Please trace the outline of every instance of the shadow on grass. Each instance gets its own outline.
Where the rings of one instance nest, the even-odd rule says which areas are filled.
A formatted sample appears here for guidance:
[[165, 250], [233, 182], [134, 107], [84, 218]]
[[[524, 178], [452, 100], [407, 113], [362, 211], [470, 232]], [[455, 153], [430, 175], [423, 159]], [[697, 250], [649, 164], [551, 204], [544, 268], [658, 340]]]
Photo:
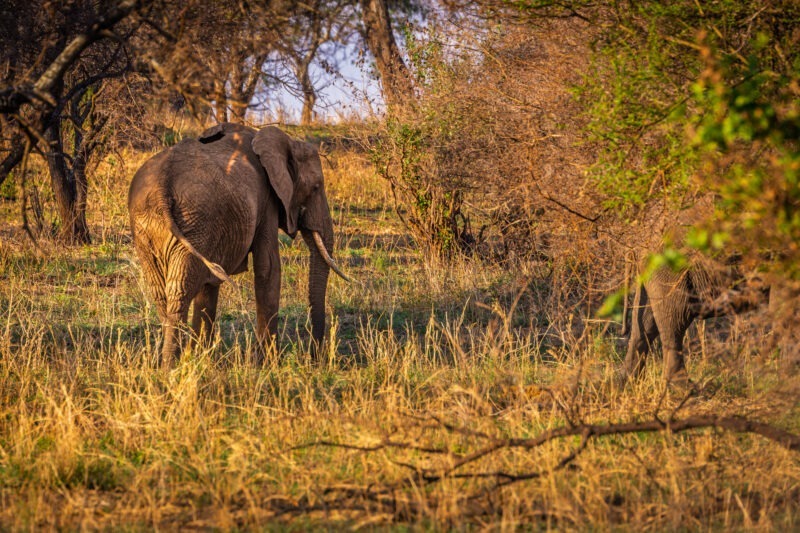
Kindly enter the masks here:
[[[354, 305], [336, 304], [327, 325], [336, 324], [336, 355], [355, 364], [366, 364], [362, 340], [365, 329], [391, 334], [395, 342], [402, 344], [414, 337], [423, 342], [428, 328], [478, 332], [489, 329], [496, 330], [508, 319], [515, 335], [524, 335], [531, 330], [534, 302], [518, 306], [511, 317], [499, 316], [495, 309], [509, 309], [519, 289], [511, 284], [499, 283], [488, 288], [470, 290], [455, 298], [447, 294], [417, 302], [413, 293], [394, 303], [391, 309], [366, 301]], [[79, 291], [70, 296], [58, 316], [50, 318], [50, 323], [32, 328], [24, 324], [12, 324], [8, 331], [13, 351], [25, 343], [38, 342], [44, 351], [56, 358], [77, 350], [90, 357], [148, 351], [151, 356], [157, 355], [161, 341], [161, 326], [157, 319], [148, 315], [138, 302], [129, 302], [115, 311], [120, 317], [113, 323], [94, 323], [81, 312], [81, 295]], [[114, 284], [129, 277], [120, 273], [131, 265], [127, 259], [102, 257], [97, 259], [85, 258], [59, 260], [58, 265], [51, 262], [40, 267], [40, 271], [60, 276], [58, 289], [76, 285], [78, 275], [64, 283], [64, 273], [90, 273], [94, 276], [89, 282], [104, 286]], [[220, 337], [219, 353], [255, 351], [255, 312], [250, 301], [247, 311], [222, 312], [218, 317], [216, 334]], [[306, 358], [311, 341], [308, 307], [304, 302], [281, 306], [279, 321], [279, 338], [282, 352]], [[388, 248], [406, 242], [406, 238], [389, 235], [376, 240]], [[386, 254], [380, 258], [387, 264], [402, 264], [410, 258]], [[352, 264], [368, 264], [366, 259], [356, 256], [347, 259]], [[537, 327], [541, 327], [544, 319], [536, 318]], [[542, 344], [545, 348], [553, 345], [549, 341]], [[0, 300], [0, 310], [6, 306]]]
[[33, 255], [15, 255], [4, 260], [0, 279], [6, 279], [15, 278], [24, 279], [26, 287], [35, 290], [40, 283], [45, 284], [45, 289], [54, 291], [69, 289], [77, 284], [93, 281], [102, 286], [116, 286], [122, 277], [127, 275], [132, 267], [131, 261], [126, 257], [99, 252], [102, 256], [96, 257], [44, 257]]
[[121, 323], [105, 325], [96, 325], [78, 322], [67, 323], [61, 322], [53, 322], [36, 329], [31, 329], [19, 324], [10, 325], [7, 330], [7, 336], [12, 353], [32, 345], [37, 347], [41, 354], [53, 357], [58, 357], [78, 351], [85, 355], [89, 353], [99, 355], [117, 352], [116, 347], [120, 347], [119, 353], [137, 353], [149, 345], [154, 346], [160, 333], [160, 326], [156, 324], [137, 324]]
[[376, 250], [390, 252], [396, 251], [403, 252], [408, 252], [413, 248], [414, 242], [410, 236], [405, 234], [381, 234], [361, 233], [349, 233], [340, 237], [341, 241], [347, 246], [341, 251], [354, 250], [360, 250], [365, 249], [371, 251]]

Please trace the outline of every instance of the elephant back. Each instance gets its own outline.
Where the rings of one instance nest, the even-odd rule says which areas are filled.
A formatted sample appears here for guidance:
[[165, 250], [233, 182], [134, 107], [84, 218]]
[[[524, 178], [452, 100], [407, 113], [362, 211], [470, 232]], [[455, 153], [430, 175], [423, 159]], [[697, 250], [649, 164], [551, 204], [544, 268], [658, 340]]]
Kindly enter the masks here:
[[201, 133], [197, 140], [204, 144], [211, 144], [221, 141], [239, 143], [246, 142], [250, 144], [257, 131], [252, 128], [240, 124], [225, 122], [208, 128]]

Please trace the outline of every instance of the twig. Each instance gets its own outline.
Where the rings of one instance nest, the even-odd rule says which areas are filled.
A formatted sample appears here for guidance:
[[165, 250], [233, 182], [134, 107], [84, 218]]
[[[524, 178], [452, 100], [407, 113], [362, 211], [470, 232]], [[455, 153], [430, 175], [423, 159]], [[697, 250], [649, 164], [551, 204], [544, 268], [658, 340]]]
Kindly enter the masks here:
[[[522, 448], [528, 451], [554, 440], [572, 436], [582, 436], [582, 445], [560, 463], [565, 465], [573, 460], [583, 450], [590, 439], [611, 435], [658, 432], [680, 433], [691, 430], [714, 427], [740, 433], [754, 433], [766, 438], [791, 451], [800, 451], [800, 436], [786, 431], [766, 423], [751, 420], [737, 416], [723, 416], [699, 415], [677, 420], [673, 419], [664, 421], [656, 419], [640, 422], [631, 422], [601, 425], [585, 424], [555, 428], [544, 432], [533, 438], [519, 438], [499, 439], [467, 455], [462, 456], [448, 467], [436, 474], [426, 475], [425, 480], [436, 481], [445, 477], [452, 477], [456, 471], [502, 449]], [[414, 444], [386, 440], [376, 445], [364, 446], [328, 441], [316, 441], [292, 447], [291, 451], [318, 446], [333, 447], [370, 452], [390, 448], [411, 450], [443, 455], [456, 456], [446, 448], [435, 448], [420, 446]], [[433, 470], [420, 468], [421, 472]], [[458, 477], [470, 477], [469, 473]]]
[[314, 447], [327, 447], [338, 448], [368, 452], [377, 451], [388, 448], [398, 448], [432, 454], [457, 455], [444, 448], [439, 448], [419, 446], [403, 442], [399, 442], [391, 441], [387, 439], [377, 444], [369, 446], [364, 446], [324, 440], [316, 441], [302, 444], [288, 448], [286, 451], [294, 451], [306, 449]]
[[[632, 433], [665, 432], [676, 433], [697, 429], [712, 427], [740, 433], [752, 433], [760, 435], [792, 451], [800, 451], [800, 436], [767, 424], [737, 416], [713, 416], [699, 415], [677, 420], [662, 421], [658, 420], [600, 425], [587, 424], [554, 428], [532, 438], [520, 439], [499, 439], [439, 470], [393, 461], [397, 465], [411, 470], [411, 475], [397, 483], [385, 485], [337, 485], [322, 489], [320, 501], [311, 505], [305, 497], [293, 504], [281, 500], [276, 515], [304, 513], [314, 510], [357, 510], [375, 512], [375, 505], [382, 506], [383, 510], [397, 518], [404, 517], [408, 519], [441, 503], [433, 499], [426, 504], [403, 497], [404, 491], [411, 488], [418, 489], [421, 483], [428, 486], [445, 479], [469, 480], [492, 479], [496, 480], [476, 493], [463, 497], [462, 503], [474, 506], [483, 498], [501, 494], [498, 489], [523, 481], [541, 478], [550, 473], [570, 467], [587, 447], [591, 438]], [[550, 469], [531, 472], [513, 473], [500, 470], [495, 471], [461, 472], [457, 470], [503, 449], [519, 448], [531, 450], [551, 441], [571, 436], [581, 436], [580, 444]], [[291, 448], [296, 450], [316, 446], [325, 446], [369, 452], [380, 450], [388, 447], [454, 456], [451, 452], [441, 448], [430, 448], [413, 444], [387, 440], [371, 447], [325, 441], [312, 442]], [[440, 427], [459, 434], [471, 434], [481, 437], [485, 435], [442, 422]], [[492, 511], [479, 506], [473, 512], [481, 515]], [[326, 499], [325, 495], [333, 495], [332, 499]], [[641, 459], [633, 452], [641, 464]]]
[[538, 183], [534, 183], [537, 190], [543, 198], [557, 205], [568, 212], [574, 215], [591, 223], [595, 223], [600, 219], [601, 215], [597, 215], [593, 217], [590, 217], [579, 212], [571, 208], [565, 204], [546, 193], [542, 190]]

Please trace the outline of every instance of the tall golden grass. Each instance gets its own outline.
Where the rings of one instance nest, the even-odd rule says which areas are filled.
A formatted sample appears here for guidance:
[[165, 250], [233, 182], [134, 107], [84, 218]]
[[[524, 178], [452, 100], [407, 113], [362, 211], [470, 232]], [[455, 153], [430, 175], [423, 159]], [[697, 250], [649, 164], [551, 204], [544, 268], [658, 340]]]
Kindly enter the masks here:
[[532, 449], [500, 447], [438, 479], [429, 474], [446, 471], [458, 459], [503, 439], [528, 437], [571, 424], [637, 421], [706, 414], [747, 416], [797, 433], [800, 428], [796, 396], [779, 360], [759, 353], [761, 327], [742, 316], [692, 332], [688, 360], [699, 394], [663, 388], [657, 364], [651, 364], [643, 378], [623, 388], [616, 379], [622, 344], [596, 323], [572, 327], [591, 315], [569, 317], [549, 284], [569, 284], [570, 276], [533, 263], [513, 269], [466, 258], [438, 266], [419, 256], [392, 210], [390, 194], [358, 151], [332, 152], [326, 176], [337, 228], [337, 255], [360, 283], [331, 282], [329, 361], [312, 366], [306, 353], [305, 254], [302, 244], [284, 244], [281, 351], [261, 369], [250, 366], [254, 310], [250, 278], [223, 290], [215, 345], [187, 353], [175, 369], [165, 374], [152, 364], [161, 332], [129, 242], [125, 204], [128, 180], [145, 155], [133, 154], [101, 165], [92, 184], [90, 222], [97, 243], [84, 248], [64, 249], [42, 237], [36, 250], [17, 227], [9, 206], [0, 253], [0, 520], [1, 529], [273, 529], [414, 527], [428, 529], [758, 529], [791, 530], [799, 524], [800, 464], [797, 454], [759, 436], [706, 428], [677, 434], [667, 432], [614, 435], [581, 443], [579, 436], [553, 440]]

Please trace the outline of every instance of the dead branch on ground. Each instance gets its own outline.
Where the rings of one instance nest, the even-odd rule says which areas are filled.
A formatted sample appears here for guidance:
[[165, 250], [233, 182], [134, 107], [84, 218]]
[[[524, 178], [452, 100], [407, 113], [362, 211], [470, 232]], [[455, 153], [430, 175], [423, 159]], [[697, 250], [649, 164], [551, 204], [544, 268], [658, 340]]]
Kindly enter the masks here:
[[[738, 433], [759, 435], [790, 451], [800, 452], [800, 436], [767, 423], [740, 416], [692, 415], [687, 417], [603, 424], [584, 423], [549, 429], [532, 438], [496, 438], [484, 433], [451, 424], [431, 415], [423, 419], [416, 417], [421, 429], [443, 429], [448, 432], [489, 442], [471, 453], [463, 454], [452, 451], [446, 446], [424, 446], [417, 442], [398, 440], [388, 437], [375, 444], [361, 445], [324, 440], [311, 442], [292, 447], [288, 452], [317, 447], [337, 448], [367, 453], [385, 451], [389, 449], [404, 450], [446, 458], [449, 464], [443, 467], [428, 467], [392, 460], [393, 464], [409, 469], [413, 473], [399, 483], [362, 486], [346, 484], [323, 488], [319, 495], [320, 500], [313, 503], [302, 497], [295, 505], [282, 500], [277, 515], [302, 514], [314, 510], [348, 509], [374, 512], [380, 510], [402, 520], [436, 506], [436, 501], [426, 502], [424, 506], [407, 493], [407, 489], [429, 486], [446, 479], [463, 481], [487, 479], [494, 481], [471, 494], [464, 493], [464, 512], [471, 516], [481, 515], [492, 511], [484, 505], [484, 498], [490, 498], [498, 489], [518, 482], [542, 478], [556, 471], [576, 467], [573, 463], [595, 438], [636, 433], [654, 433], [677, 434], [699, 429], [710, 428]], [[550, 442], [569, 437], [580, 437], [580, 442], [552, 467], [532, 472], [514, 472], [502, 470], [483, 470], [465, 471], [467, 467], [503, 450], [517, 449], [534, 450]]]

